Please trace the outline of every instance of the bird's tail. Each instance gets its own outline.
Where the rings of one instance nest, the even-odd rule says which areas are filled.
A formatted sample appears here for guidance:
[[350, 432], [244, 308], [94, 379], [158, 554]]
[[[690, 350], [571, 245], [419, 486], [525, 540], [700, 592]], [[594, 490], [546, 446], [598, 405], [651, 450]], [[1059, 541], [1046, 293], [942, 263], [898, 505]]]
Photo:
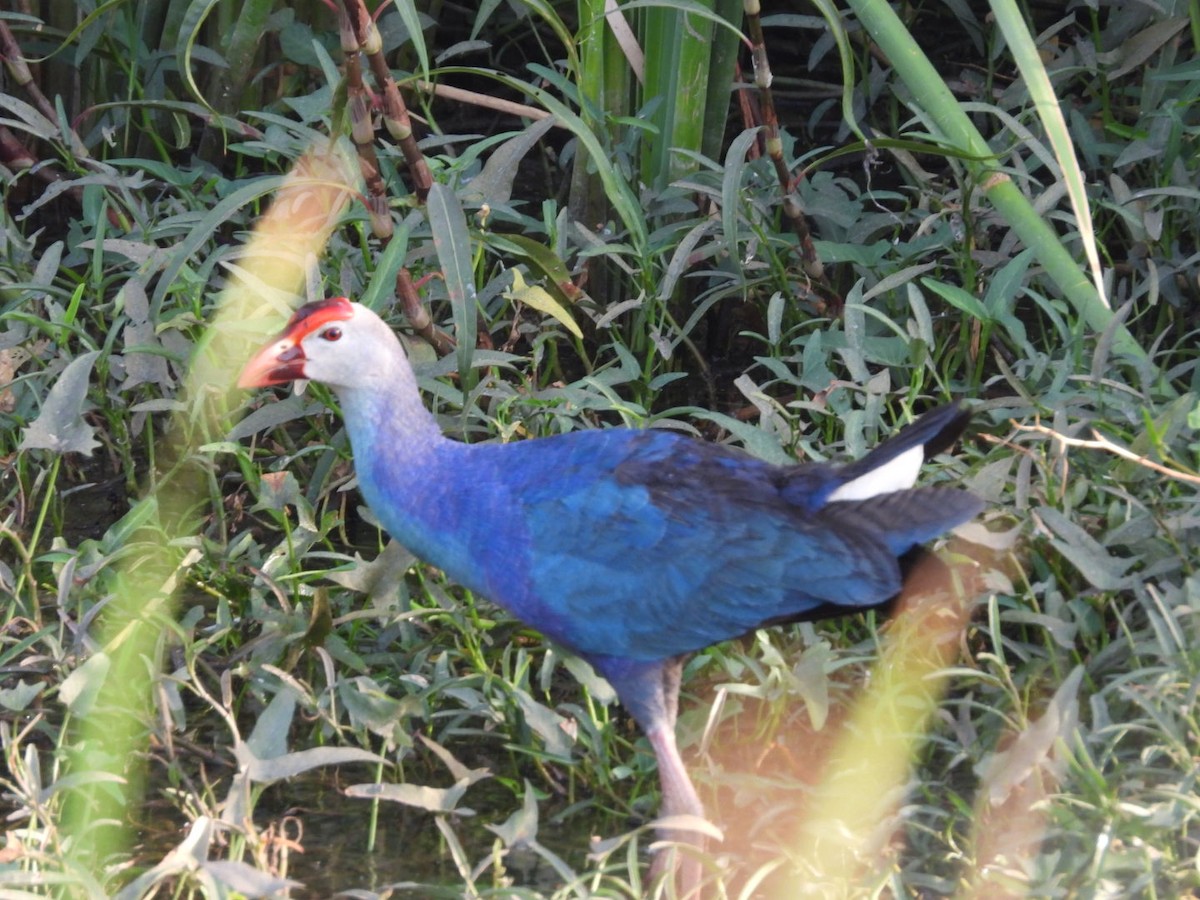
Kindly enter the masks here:
[[856, 501], [910, 488], [914, 485], [920, 468], [925, 461], [949, 448], [959, 438], [970, 419], [971, 413], [965, 404], [958, 403], [942, 406], [930, 411], [876, 447], [861, 459], [838, 468], [840, 484], [828, 497], [828, 501]]
[[914, 446], [922, 446], [926, 460], [947, 450], [960, 438], [970, 420], [972, 411], [966, 402], [955, 402], [938, 407], [923, 414], [915, 421], [875, 447], [864, 459], [847, 467], [870, 463], [872, 467], [888, 460]]
[[942, 487], [924, 487], [898, 491], [861, 500], [832, 502], [822, 509], [822, 518], [836, 523], [852, 533], [872, 533], [898, 556], [972, 519], [983, 510], [983, 501], [967, 491]]

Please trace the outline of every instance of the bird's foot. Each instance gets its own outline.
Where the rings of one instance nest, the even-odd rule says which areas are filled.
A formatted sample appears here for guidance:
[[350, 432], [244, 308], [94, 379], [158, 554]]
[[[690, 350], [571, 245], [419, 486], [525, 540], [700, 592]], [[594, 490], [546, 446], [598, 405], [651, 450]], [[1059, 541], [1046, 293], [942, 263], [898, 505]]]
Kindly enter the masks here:
[[704, 856], [709, 845], [723, 841], [723, 833], [703, 817], [687, 814], [678, 814], [661, 818], [655, 823], [658, 839], [651, 847], [654, 854], [650, 872], [652, 884], [666, 886], [666, 892], [661, 896], [683, 900], [702, 900], [705, 867]]

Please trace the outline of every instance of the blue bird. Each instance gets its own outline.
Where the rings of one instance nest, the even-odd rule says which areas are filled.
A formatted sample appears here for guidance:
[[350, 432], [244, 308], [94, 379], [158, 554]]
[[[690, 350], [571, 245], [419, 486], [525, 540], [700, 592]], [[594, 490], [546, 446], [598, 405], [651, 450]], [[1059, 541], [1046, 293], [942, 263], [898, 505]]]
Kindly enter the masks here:
[[676, 747], [675, 726], [682, 665], [687, 654], [767, 625], [840, 615], [886, 604], [903, 587], [900, 557], [980, 513], [982, 501], [963, 489], [914, 486], [922, 462], [953, 445], [971, 416], [961, 404], [935, 408], [855, 463], [771, 465], [737, 450], [661, 430], [602, 429], [507, 444], [462, 444], [446, 438], [422, 402], [407, 356], [395, 334], [374, 312], [342, 297], [309, 303], [296, 311], [282, 333], [254, 356], [240, 375], [240, 387], [265, 387], [307, 378], [328, 385], [340, 400], [361, 492], [391, 537], [465, 587], [494, 601], [587, 661], [608, 680], [647, 736], [658, 761], [664, 815], [705, 813]]

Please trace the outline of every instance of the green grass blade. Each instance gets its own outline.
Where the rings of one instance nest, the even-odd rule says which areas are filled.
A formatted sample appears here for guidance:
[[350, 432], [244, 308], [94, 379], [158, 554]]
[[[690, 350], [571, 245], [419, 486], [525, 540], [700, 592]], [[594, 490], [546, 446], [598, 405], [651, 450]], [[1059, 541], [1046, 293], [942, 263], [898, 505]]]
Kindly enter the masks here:
[[732, 264], [741, 267], [741, 258], [738, 244], [743, 178], [746, 165], [747, 154], [757, 139], [760, 129], [752, 128], [744, 131], [732, 142], [725, 159], [724, 175], [722, 182], [722, 226], [724, 247]]
[[825, 20], [830, 33], [837, 47], [843, 74], [841, 98], [843, 121], [861, 141], [867, 140], [860, 127], [854, 114], [854, 100], [856, 79], [854, 72], [854, 63], [855, 57], [838, 8], [828, 0], [814, 0], [814, 4], [821, 13]]
[[691, 165], [690, 161], [674, 152], [676, 148], [699, 151], [703, 139], [711, 36], [713, 28], [711, 20], [682, 10], [655, 5], [644, 12], [643, 45], [652, 51], [647, 53], [643, 96], [646, 101], [659, 100], [651, 119], [660, 131], [658, 139], [643, 143], [643, 180], [660, 190], [685, 172]]
[[604, 187], [607, 196], [629, 234], [629, 241], [640, 256], [648, 243], [647, 225], [643, 208], [628, 180], [618, 172], [611, 157], [595, 133], [580, 116], [551, 94], [535, 86], [499, 73], [487, 73], [497, 80], [531, 96], [558, 119], [559, 123], [572, 132], [588, 152]]
[[424, 33], [419, 14], [412, 0], [396, 0], [395, 7], [408, 33], [408, 37], [418, 57], [422, 79], [429, 80], [430, 67], [428, 51], [424, 38]]
[[1027, 87], [1061, 170], [1075, 215], [1079, 233], [1097, 295], [1102, 303], [1108, 306], [1084, 180], [1067, 124], [1048, 74], [1015, 0], [990, 0], [993, 13]]
[[[948, 141], [970, 155], [983, 160], [994, 155], [986, 141], [961, 108], [946, 84], [889, 4], [881, 0], [847, 0], [864, 27], [885, 53], [931, 123]], [[969, 163], [965, 165], [975, 181], [980, 184], [989, 200], [1028, 247], [1032, 247], [1046, 271], [1091, 330], [1096, 333], [1103, 333], [1113, 322], [1113, 313], [1102, 300], [1049, 223], [1014, 183], [1009, 175], [993, 163]], [[1138, 367], [1146, 378], [1156, 378], [1145, 351], [1122, 325], [1114, 333], [1113, 349]]]
[[455, 321], [459, 374], [464, 392], [469, 391], [473, 384], [474, 375], [471, 365], [476, 341], [477, 309], [470, 240], [463, 211], [452, 189], [436, 181], [431, 189], [427, 205], [434, 246], [441, 266]]

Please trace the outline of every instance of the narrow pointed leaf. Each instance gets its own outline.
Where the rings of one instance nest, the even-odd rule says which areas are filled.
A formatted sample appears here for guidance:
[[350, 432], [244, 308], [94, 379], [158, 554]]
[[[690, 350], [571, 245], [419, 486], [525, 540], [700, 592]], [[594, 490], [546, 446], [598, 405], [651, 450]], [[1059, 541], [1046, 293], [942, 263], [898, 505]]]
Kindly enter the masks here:
[[473, 810], [458, 807], [458, 802], [471, 783], [465, 779], [448, 788], [439, 788], [425, 785], [405, 784], [368, 784], [352, 785], [346, 789], [346, 795], [353, 797], [371, 799], [382, 799], [438, 813], [454, 813], [461, 816], [474, 814]]
[[461, 387], [468, 391], [474, 379], [471, 362], [476, 342], [477, 310], [470, 241], [463, 211], [453, 191], [442, 183], [433, 183], [427, 202], [428, 214], [434, 245], [442, 270], [455, 321], [457, 344], [457, 358]]
[[24, 431], [19, 449], [47, 449], [58, 453], [77, 452], [90, 456], [93, 449], [100, 444], [94, 437], [94, 429], [82, 418], [91, 372], [99, 351], [91, 351], [80, 356], [66, 366], [49, 392], [38, 416]]
[[570, 314], [550, 293], [540, 286], [526, 284], [520, 270], [513, 269], [513, 287], [503, 295], [512, 302], [528, 306], [553, 318], [565, 327], [577, 338], [582, 340], [583, 332]]

